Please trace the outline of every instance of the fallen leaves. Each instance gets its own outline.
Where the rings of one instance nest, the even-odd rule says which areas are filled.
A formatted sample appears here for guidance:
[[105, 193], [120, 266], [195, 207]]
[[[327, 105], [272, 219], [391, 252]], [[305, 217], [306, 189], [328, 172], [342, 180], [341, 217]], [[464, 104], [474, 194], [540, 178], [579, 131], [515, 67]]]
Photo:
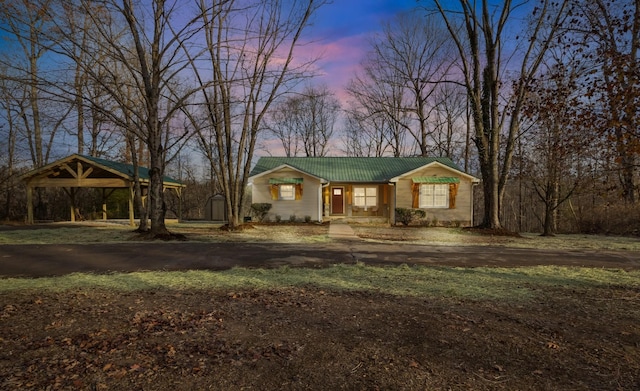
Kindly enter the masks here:
[[546, 346], [547, 348], [556, 350], [560, 348], [560, 346], [559, 344], [555, 342], [550, 341], [546, 343]]
[[[540, 303], [517, 306], [493, 302], [444, 300], [381, 295], [370, 292], [339, 292], [308, 287], [263, 291], [246, 289], [221, 292], [179, 292], [89, 293], [77, 292], [41, 295], [36, 298], [25, 295], [0, 297], [0, 313], [6, 316], [0, 322], [0, 389], [41, 390], [178, 389], [204, 389], [214, 383], [221, 389], [336, 389], [345, 385], [354, 389], [401, 389], [420, 384], [416, 388], [441, 389], [448, 384], [459, 384], [461, 389], [548, 389], [550, 384], [559, 388], [578, 388], [566, 374], [579, 372], [581, 384], [597, 390], [614, 381], [631, 390], [634, 379], [624, 373], [606, 377], [622, 355], [610, 346], [628, 346], [622, 363], [636, 373], [640, 368], [637, 318], [612, 316], [616, 327], [601, 323], [600, 306], [592, 309], [587, 305], [602, 305], [595, 301], [581, 304], [580, 311], [567, 312], [576, 305], [546, 307]], [[566, 324], [583, 325], [579, 334]], [[559, 302], [572, 293], [560, 292]], [[606, 302], [607, 313], [611, 312], [611, 301]]]

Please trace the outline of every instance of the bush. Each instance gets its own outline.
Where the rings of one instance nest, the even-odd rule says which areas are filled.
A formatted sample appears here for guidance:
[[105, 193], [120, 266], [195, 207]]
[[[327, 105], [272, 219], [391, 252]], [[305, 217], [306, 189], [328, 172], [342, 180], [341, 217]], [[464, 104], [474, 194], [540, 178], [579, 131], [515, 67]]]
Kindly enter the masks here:
[[281, 215], [276, 215], [275, 218], [276, 223], [280, 223], [282, 220], [282, 219]]
[[311, 221], [311, 216], [309, 215], [305, 215], [304, 220], [306, 223], [310, 223]]
[[401, 222], [403, 225], [407, 226], [414, 221], [419, 219], [423, 219], [426, 215], [425, 211], [418, 209], [400, 208], [396, 208], [395, 211], [397, 220]]
[[254, 216], [261, 222], [265, 220], [265, 218], [272, 207], [272, 203], [254, 203], [252, 204], [251, 205], [251, 209]]
[[289, 222], [293, 223], [297, 221], [297, 216], [294, 214], [293, 214], [289, 216]]

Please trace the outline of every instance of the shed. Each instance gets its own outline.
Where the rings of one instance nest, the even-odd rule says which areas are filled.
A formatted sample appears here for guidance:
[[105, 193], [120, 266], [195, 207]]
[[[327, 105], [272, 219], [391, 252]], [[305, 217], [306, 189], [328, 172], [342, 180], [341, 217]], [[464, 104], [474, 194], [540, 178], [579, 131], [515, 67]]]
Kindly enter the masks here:
[[226, 202], [225, 196], [221, 194], [217, 194], [209, 198], [206, 205], [205, 212], [205, 219], [209, 221], [227, 221], [227, 217], [226, 208], [225, 204]]
[[[34, 221], [33, 206], [33, 190], [37, 188], [63, 188], [70, 198], [71, 202], [71, 221], [75, 221], [75, 193], [77, 188], [103, 188], [103, 202], [102, 209], [103, 219], [107, 219], [106, 201], [115, 189], [129, 188], [129, 197], [128, 204], [130, 225], [134, 225], [134, 165], [122, 163], [85, 155], [74, 154], [22, 175], [22, 179], [27, 184], [27, 222], [32, 225]], [[181, 198], [182, 189], [186, 186], [177, 180], [164, 176], [163, 181], [164, 190], [171, 189], [176, 191]], [[140, 182], [143, 189], [148, 189], [150, 180], [149, 169], [145, 167], [138, 167]]]

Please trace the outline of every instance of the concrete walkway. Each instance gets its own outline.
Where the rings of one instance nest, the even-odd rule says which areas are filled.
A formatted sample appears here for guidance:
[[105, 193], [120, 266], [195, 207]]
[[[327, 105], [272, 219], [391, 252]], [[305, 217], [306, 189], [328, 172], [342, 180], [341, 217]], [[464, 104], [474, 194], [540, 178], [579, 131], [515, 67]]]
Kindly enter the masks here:
[[360, 238], [356, 236], [352, 228], [343, 220], [334, 220], [330, 222], [329, 231], [329, 238], [333, 239], [354, 240], [360, 240]]

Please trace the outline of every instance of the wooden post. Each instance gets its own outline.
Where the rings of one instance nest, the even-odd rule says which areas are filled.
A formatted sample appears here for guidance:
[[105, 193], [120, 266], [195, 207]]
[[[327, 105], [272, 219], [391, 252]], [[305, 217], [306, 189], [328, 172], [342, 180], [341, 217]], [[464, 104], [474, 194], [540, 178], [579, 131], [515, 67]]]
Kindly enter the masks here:
[[179, 205], [178, 206], [178, 221], [181, 222], [182, 222], [182, 188], [176, 188], [176, 193], [177, 191]]
[[76, 221], [75, 208], [75, 188], [70, 188], [70, 192], [69, 194], [71, 201], [71, 222], [75, 222]]
[[33, 198], [33, 187], [29, 185], [27, 185], [27, 223], [29, 224], [33, 224], [34, 222]]
[[102, 218], [105, 222], [107, 219], [107, 201], [106, 190], [104, 187], [102, 190]]

